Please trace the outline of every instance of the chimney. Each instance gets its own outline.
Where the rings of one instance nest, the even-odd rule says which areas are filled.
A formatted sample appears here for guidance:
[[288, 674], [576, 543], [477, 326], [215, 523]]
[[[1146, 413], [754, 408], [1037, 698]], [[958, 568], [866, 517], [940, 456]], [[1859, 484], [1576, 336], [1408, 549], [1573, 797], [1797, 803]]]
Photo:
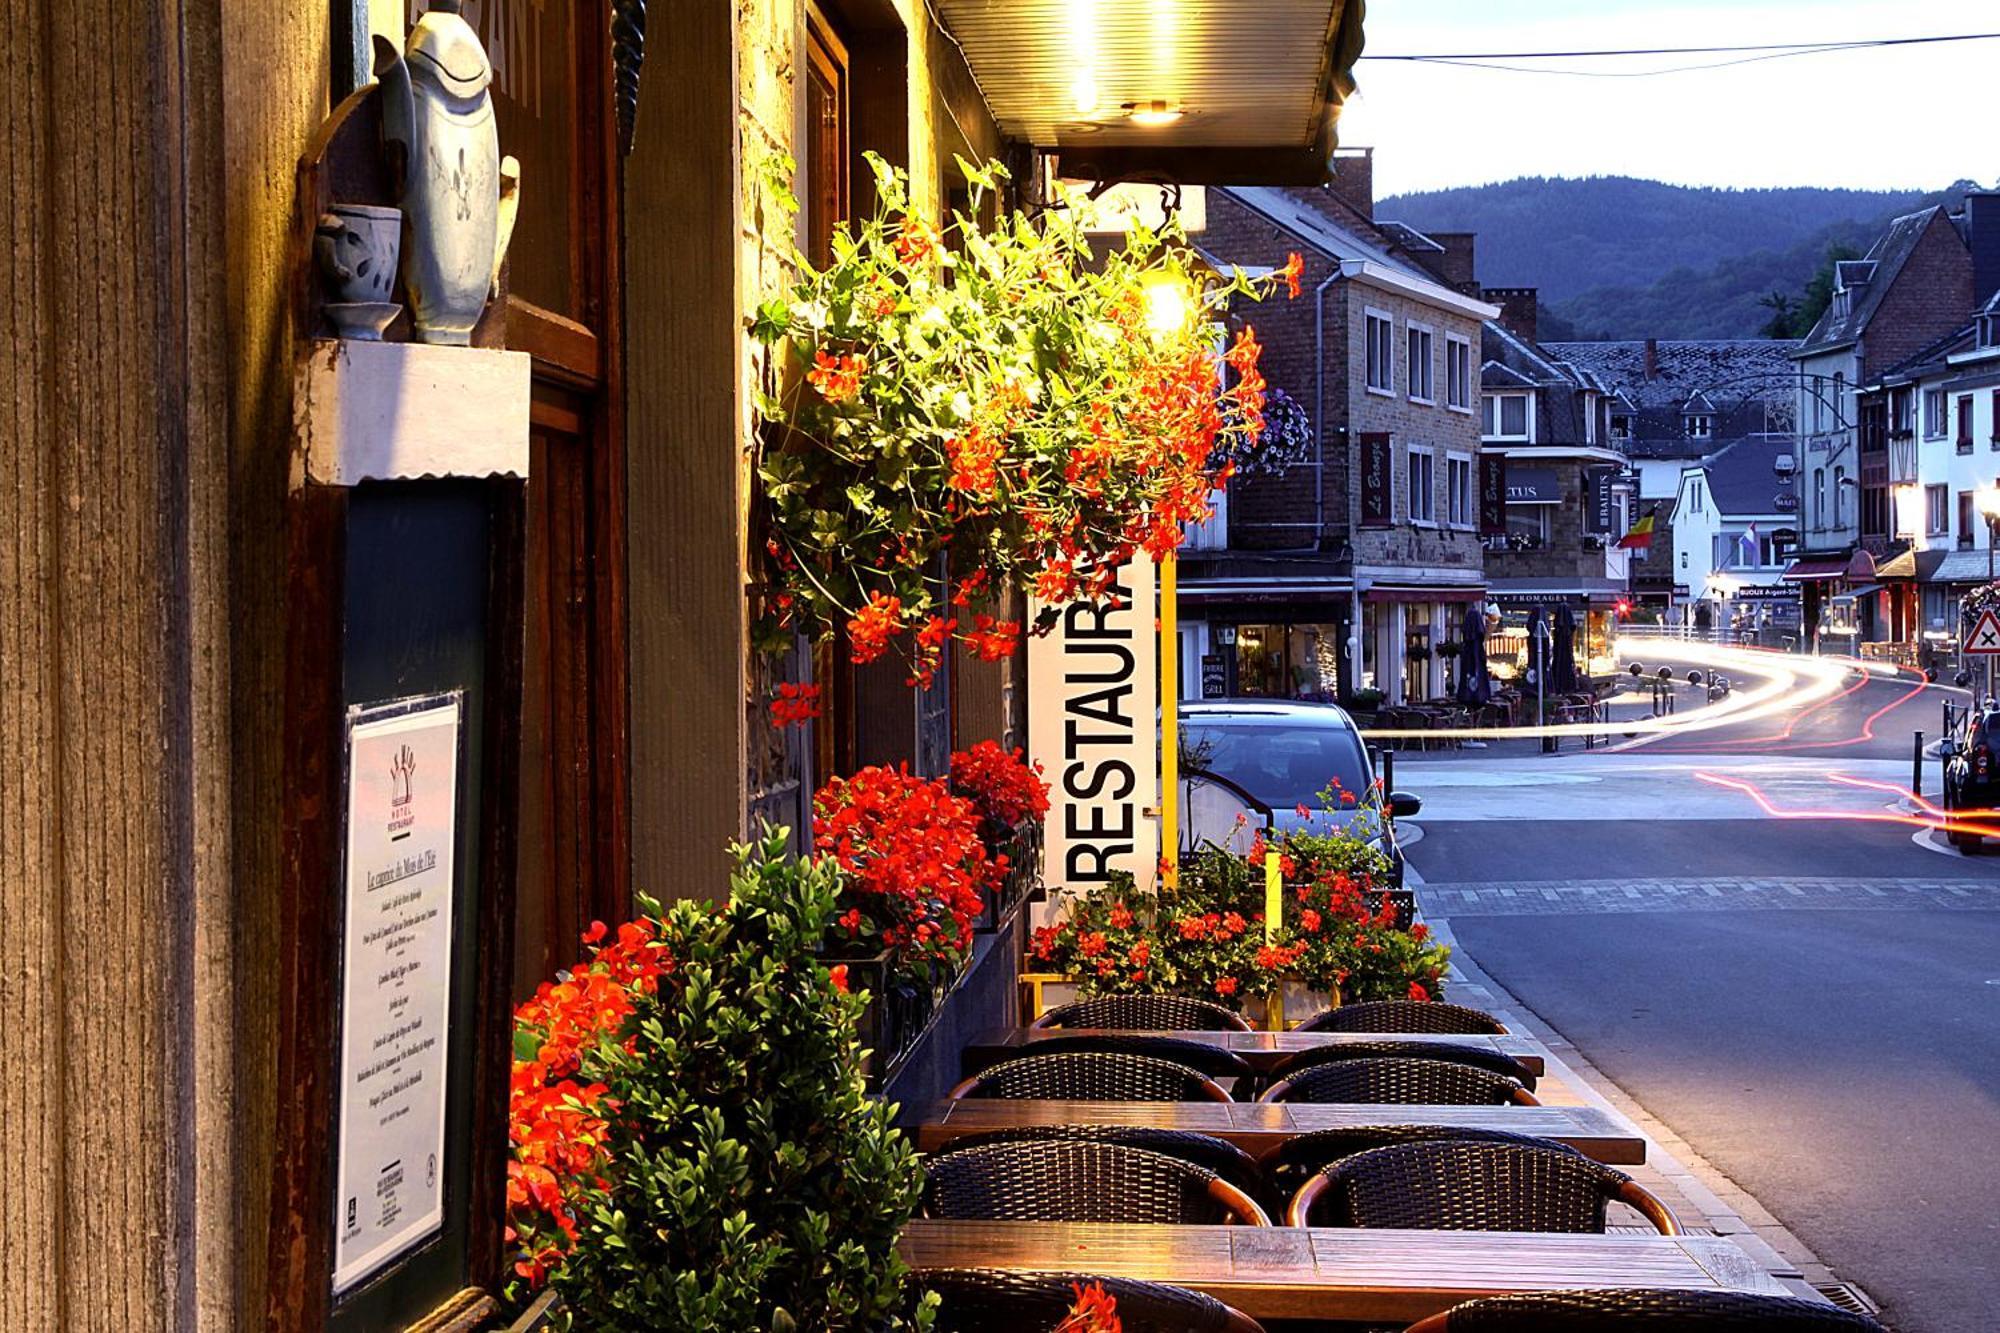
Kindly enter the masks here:
[[1967, 194], [1965, 201], [1967, 239], [1972, 258], [1975, 304], [1982, 305], [2000, 289], [2000, 191], [1974, 191]]
[[1336, 149], [1332, 165], [1332, 177], [1327, 188], [1337, 197], [1370, 221], [1374, 219], [1374, 201], [1372, 181], [1372, 147], [1346, 148]]
[[1434, 257], [1436, 269], [1442, 279], [1457, 290], [1468, 292], [1476, 292], [1475, 263], [1476, 233], [1432, 233], [1425, 233], [1444, 248], [1444, 254]]
[[1646, 338], [1644, 345], [1644, 378], [1649, 381], [1656, 377], [1658, 373], [1658, 349], [1657, 338]]
[[1499, 322], [1508, 332], [1530, 344], [1537, 342], [1538, 287], [1511, 287], [1507, 288], [1486, 288], [1482, 290], [1482, 299], [1501, 308]]

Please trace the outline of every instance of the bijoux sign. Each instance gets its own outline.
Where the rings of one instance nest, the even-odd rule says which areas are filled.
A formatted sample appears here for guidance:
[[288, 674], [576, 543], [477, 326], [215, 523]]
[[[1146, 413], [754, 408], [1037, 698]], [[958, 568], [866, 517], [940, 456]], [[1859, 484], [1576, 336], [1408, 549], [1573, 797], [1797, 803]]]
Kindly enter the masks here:
[[[1082, 890], [1103, 884], [1117, 871], [1130, 871], [1142, 892], [1152, 887], [1160, 855], [1154, 817], [1158, 787], [1155, 569], [1143, 554], [1121, 568], [1105, 603], [1076, 602], [1061, 606], [1054, 630], [1028, 640], [1030, 756], [1043, 765], [1052, 790], [1045, 830], [1045, 871], [1052, 886]], [[1044, 603], [1031, 602], [1031, 615], [1043, 611]]]

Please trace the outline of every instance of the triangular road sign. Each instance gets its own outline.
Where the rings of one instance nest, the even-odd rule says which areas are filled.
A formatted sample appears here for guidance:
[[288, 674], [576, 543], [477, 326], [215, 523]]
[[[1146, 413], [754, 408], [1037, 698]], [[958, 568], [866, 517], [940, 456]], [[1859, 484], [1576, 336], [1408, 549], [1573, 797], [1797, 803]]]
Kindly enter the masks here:
[[1962, 651], [1969, 655], [2000, 655], [2000, 613], [1993, 608], [1986, 608], [1975, 620], [1966, 634]]

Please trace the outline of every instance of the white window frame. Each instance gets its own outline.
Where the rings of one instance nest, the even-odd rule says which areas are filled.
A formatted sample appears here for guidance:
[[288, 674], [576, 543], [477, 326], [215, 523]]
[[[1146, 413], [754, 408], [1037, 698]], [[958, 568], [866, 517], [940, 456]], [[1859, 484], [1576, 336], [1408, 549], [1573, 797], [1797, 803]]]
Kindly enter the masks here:
[[[1434, 327], [1411, 320], [1405, 324], [1406, 367], [1405, 371], [1407, 395], [1411, 402], [1434, 406], [1437, 402], [1435, 380], [1436, 344]], [[1410, 352], [1410, 343], [1420, 343], [1421, 352]]]
[[[1447, 333], [1445, 340], [1447, 349], [1446, 362], [1447, 395], [1445, 404], [1449, 410], [1471, 415], [1475, 410], [1471, 372], [1471, 344], [1468, 338]], [[1453, 372], [1453, 352], [1459, 353], [1457, 375]]]
[[[1384, 397], [1396, 397], [1395, 336], [1395, 318], [1391, 312], [1371, 307], [1364, 307], [1364, 380], [1366, 393]], [[1382, 342], [1377, 346], [1377, 322], [1382, 326]], [[1379, 383], [1376, 374], [1378, 353], [1380, 376]]]
[[[1688, 439], [1708, 440], [1713, 438], [1714, 430], [1713, 413], [1689, 413], [1684, 416], [1684, 433]], [[1696, 429], [1697, 423], [1701, 424], [1700, 429]]]
[[1585, 391], [1582, 396], [1583, 412], [1583, 436], [1585, 444], [1594, 446], [1597, 442], [1597, 415], [1598, 395], [1591, 391]]
[[1926, 536], [1950, 536], [1951, 522], [1951, 493], [1948, 484], [1934, 483], [1925, 485], [1926, 513]]
[[[1438, 525], [1436, 517], [1436, 449], [1429, 445], [1410, 445], [1407, 450], [1407, 459], [1404, 470], [1409, 490], [1407, 513], [1414, 527], [1435, 529]], [[1428, 484], [1419, 489], [1415, 475], [1419, 458], [1425, 460], [1424, 471]], [[1418, 502], [1421, 495], [1425, 512], [1419, 517]]]
[[1948, 431], [1948, 399], [1943, 387], [1926, 387], [1923, 391], [1923, 439], [1936, 440], [1946, 438]]
[[[1535, 395], [1527, 392], [1506, 392], [1482, 395], [1482, 404], [1489, 403], [1493, 404], [1492, 431], [1486, 431], [1487, 422], [1482, 418], [1482, 440], [1522, 442], [1532, 440], [1535, 426]], [[1522, 433], [1512, 434], [1504, 432], [1504, 403], [1512, 399], [1521, 399], [1524, 403], [1524, 424]]]
[[1459, 452], [1446, 452], [1446, 521], [1451, 530], [1472, 531], [1476, 526], [1476, 460], [1473, 455]]

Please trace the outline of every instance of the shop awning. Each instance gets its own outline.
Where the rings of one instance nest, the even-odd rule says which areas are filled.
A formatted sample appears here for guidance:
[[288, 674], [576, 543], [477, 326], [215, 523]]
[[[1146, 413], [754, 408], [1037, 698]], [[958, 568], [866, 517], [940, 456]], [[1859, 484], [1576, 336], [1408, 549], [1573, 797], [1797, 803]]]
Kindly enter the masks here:
[[1410, 603], [1468, 603], [1480, 600], [1487, 595], [1483, 587], [1447, 587], [1408, 585], [1393, 585], [1377, 583], [1363, 591], [1363, 602], [1369, 604]]
[[1846, 576], [1847, 562], [1843, 559], [1823, 559], [1805, 560], [1794, 560], [1781, 575], [1782, 580], [1791, 582], [1833, 580]]
[[1061, 176], [1093, 180], [1171, 179], [1185, 185], [1321, 185], [1327, 178], [1341, 105], [1354, 90], [1352, 70], [1362, 46], [1364, 0], [1179, 0], [1174, 4], [1079, 4], [1071, 0], [936, 0], [935, 8], [1004, 135], [1056, 153]]
[[1915, 579], [1918, 575], [1918, 567], [1915, 551], [1906, 550], [1876, 565], [1875, 576], [1881, 579]]
[[1562, 500], [1561, 484], [1554, 470], [1545, 468], [1519, 468], [1510, 466], [1506, 473], [1506, 503], [1511, 504], [1560, 504]]

